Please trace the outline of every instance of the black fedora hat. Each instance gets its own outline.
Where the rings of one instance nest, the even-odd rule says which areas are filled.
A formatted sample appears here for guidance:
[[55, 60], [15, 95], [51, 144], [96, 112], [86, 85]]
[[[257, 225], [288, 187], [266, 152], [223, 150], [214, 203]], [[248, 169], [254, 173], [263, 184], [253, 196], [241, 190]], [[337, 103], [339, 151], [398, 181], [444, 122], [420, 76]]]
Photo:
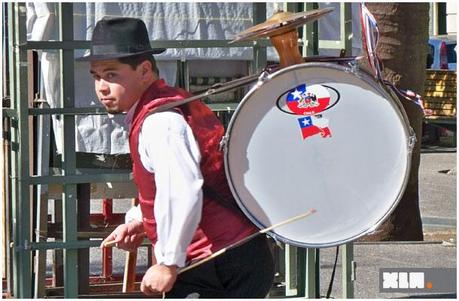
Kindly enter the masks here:
[[134, 18], [118, 17], [120, 18], [104, 18], [97, 22], [92, 35], [90, 51], [87, 55], [76, 59], [78, 61], [90, 61], [107, 60], [120, 58], [143, 54], [158, 54], [163, 52], [167, 49], [161, 48], [152, 48], [150, 44], [147, 30], [144, 22], [140, 19]]

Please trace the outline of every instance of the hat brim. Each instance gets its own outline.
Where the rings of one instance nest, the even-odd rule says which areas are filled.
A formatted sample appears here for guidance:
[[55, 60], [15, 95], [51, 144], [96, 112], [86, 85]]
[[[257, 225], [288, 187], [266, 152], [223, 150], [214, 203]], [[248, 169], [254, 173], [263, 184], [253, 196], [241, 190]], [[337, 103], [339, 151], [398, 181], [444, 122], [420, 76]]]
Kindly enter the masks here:
[[155, 48], [149, 50], [140, 52], [132, 53], [128, 53], [108, 54], [88, 55], [78, 58], [74, 59], [77, 61], [96, 61], [109, 60], [127, 57], [146, 54], [158, 54], [162, 53], [167, 50], [164, 48]]

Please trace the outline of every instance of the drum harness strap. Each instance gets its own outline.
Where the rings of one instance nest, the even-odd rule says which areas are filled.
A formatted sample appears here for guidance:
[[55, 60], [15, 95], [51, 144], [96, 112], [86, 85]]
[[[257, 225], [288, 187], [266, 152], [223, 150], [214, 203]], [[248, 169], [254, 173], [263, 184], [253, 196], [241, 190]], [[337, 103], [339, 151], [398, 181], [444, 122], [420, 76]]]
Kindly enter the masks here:
[[[197, 94], [179, 101], [170, 102], [158, 107], [153, 110], [150, 114], [172, 110], [180, 106], [199, 99], [206, 97], [210, 95], [222, 93], [239, 87], [248, 85], [256, 81], [260, 80], [264, 78], [270, 73], [274, 71], [277, 68], [273, 66], [267, 66], [262, 72], [237, 79], [229, 82], [223, 83], [217, 83], [211, 86], [211, 88], [202, 93]], [[209, 186], [204, 184], [203, 187], [203, 193], [223, 206], [230, 209], [239, 214], [245, 216], [241, 209], [237, 205], [234, 200], [229, 200], [224, 198], [217, 192]]]
[[241, 209], [240, 208], [236, 203], [234, 199], [231, 200], [223, 198], [221, 195], [209, 186], [205, 184], [204, 184], [202, 188], [204, 195], [206, 195], [210, 197], [210, 198], [218, 203], [223, 206], [232, 210], [238, 214], [245, 216]]
[[199, 99], [206, 97], [210, 95], [222, 93], [231, 90], [244, 86], [248, 85], [254, 82], [266, 77], [271, 72], [275, 71], [276, 67], [274, 66], [268, 66], [261, 71], [261, 72], [224, 83], [217, 83], [213, 85], [209, 89], [202, 93], [197, 94], [179, 101], [176, 101], [165, 104], [154, 109], [151, 113], [163, 112]]

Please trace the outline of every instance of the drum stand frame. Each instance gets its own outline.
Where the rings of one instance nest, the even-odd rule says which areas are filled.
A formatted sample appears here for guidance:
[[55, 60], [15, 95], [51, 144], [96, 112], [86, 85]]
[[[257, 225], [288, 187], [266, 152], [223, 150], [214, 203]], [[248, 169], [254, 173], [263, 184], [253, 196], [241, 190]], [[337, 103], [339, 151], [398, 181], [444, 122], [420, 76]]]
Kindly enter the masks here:
[[[294, 247], [287, 245], [285, 247], [285, 296], [303, 296], [306, 298], [321, 298], [320, 291], [320, 249], [316, 248], [297, 248], [296, 252], [292, 252]], [[352, 242], [338, 246], [341, 248], [342, 276], [342, 293], [341, 298], [345, 299], [354, 298], [354, 283], [356, 280], [356, 263], [354, 260], [354, 243]], [[297, 257], [297, 271], [290, 269], [290, 262], [292, 255]], [[298, 276], [297, 281], [293, 281], [295, 272]], [[296, 282], [296, 289], [291, 288], [295, 286], [293, 282]]]

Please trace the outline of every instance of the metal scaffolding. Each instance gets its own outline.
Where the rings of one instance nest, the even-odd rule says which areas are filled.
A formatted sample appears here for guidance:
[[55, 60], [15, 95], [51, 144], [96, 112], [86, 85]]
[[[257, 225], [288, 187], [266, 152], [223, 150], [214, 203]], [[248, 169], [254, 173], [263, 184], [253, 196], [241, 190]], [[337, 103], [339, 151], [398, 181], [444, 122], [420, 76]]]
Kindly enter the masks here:
[[[12, 275], [8, 275], [14, 297], [19, 298], [34, 298], [34, 277], [38, 277], [33, 267], [32, 258], [33, 252], [59, 249], [63, 250], [63, 285], [65, 298], [75, 298], [79, 296], [79, 287], [90, 284], [82, 282], [82, 277], [85, 273], [79, 254], [99, 245], [101, 240], [83, 240], [78, 237], [78, 199], [80, 194], [88, 193], [81, 190], [81, 185], [86, 183], [127, 182], [133, 180], [129, 170], [121, 170], [104, 173], [80, 174], [76, 167], [75, 138], [75, 115], [107, 114], [103, 108], [76, 108], [74, 102], [74, 50], [89, 48], [89, 41], [75, 41], [73, 37], [73, 3], [58, 3], [59, 41], [27, 41], [26, 26], [26, 3], [7, 3], [9, 89], [11, 96], [11, 106], [3, 109], [3, 124], [7, 126], [10, 134], [9, 153], [4, 155], [10, 158], [8, 180], [11, 186], [7, 201], [10, 205], [9, 220], [10, 233], [7, 237]], [[62, 116], [65, 142], [62, 157], [62, 169], [58, 174], [34, 175], [31, 166], [33, 154], [33, 143], [29, 143], [33, 137], [32, 122], [34, 116], [45, 116], [58, 115]], [[31, 50], [55, 49], [60, 51], [61, 61], [61, 108], [33, 108], [33, 94], [30, 90], [31, 80]], [[36, 240], [33, 222], [37, 205], [32, 193], [38, 185], [62, 185], [62, 241]], [[319, 293], [319, 251], [315, 249], [303, 249], [290, 247], [285, 255], [286, 267], [295, 256], [297, 264], [289, 273], [297, 273], [296, 290], [290, 294], [315, 298]], [[228, 45], [229, 40], [153, 41], [151, 46], [161, 48], [242, 47], [253, 47], [254, 57], [251, 66], [251, 73], [258, 72], [267, 65], [266, 47], [271, 45], [267, 39], [253, 42], [240, 42]], [[350, 4], [341, 3], [341, 41], [319, 41], [316, 22], [302, 27], [301, 34], [304, 56], [316, 54], [319, 47], [351, 50], [350, 40], [346, 38], [351, 31], [351, 9]], [[343, 257], [343, 275], [346, 285], [344, 289], [343, 297], [353, 297], [352, 244], [347, 244]], [[253, 3], [253, 23], [258, 24], [266, 19], [266, 3]], [[315, 3], [286, 3], [283, 9], [291, 11], [307, 10], [317, 8]], [[226, 111], [229, 105], [209, 104], [216, 111]], [[230, 108], [235, 108], [238, 103], [233, 103]]]

